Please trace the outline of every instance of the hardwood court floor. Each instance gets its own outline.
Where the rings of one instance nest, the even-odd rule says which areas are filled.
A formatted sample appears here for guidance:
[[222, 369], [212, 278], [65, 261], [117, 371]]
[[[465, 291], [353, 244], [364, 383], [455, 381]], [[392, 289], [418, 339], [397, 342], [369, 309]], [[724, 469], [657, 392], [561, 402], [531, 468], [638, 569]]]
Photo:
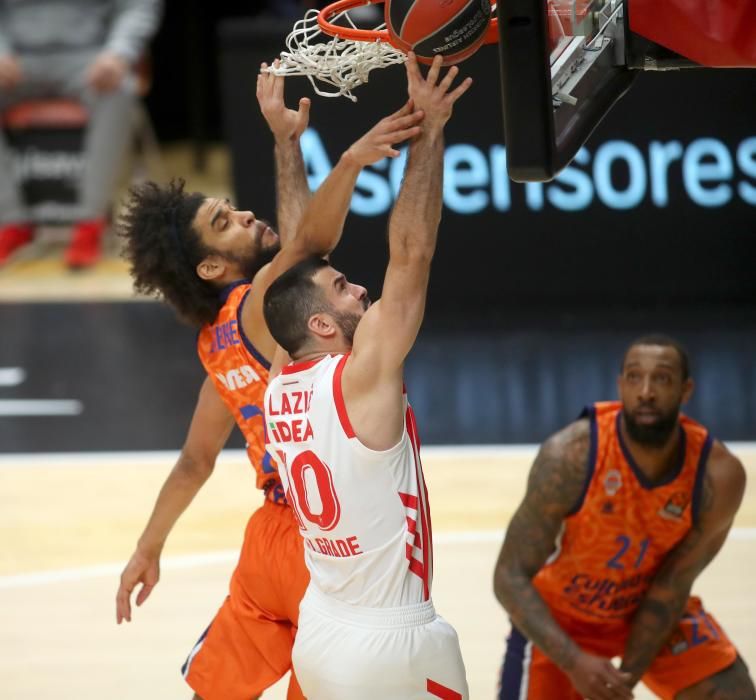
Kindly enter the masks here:
[[[179, 523], [164, 553], [162, 580], [130, 625], [115, 626], [114, 597], [120, 572], [147, 517], [159, 487], [176, 455], [166, 454], [83, 455], [0, 458], [0, 621], [0, 676], [5, 697], [15, 700], [74, 698], [78, 700], [187, 699], [191, 697], [177, 669], [223, 599], [247, 517], [260, 500], [242, 453], [224, 453], [211, 479]], [[532, 454], [531, 450], [428, 450], [424, 462], [433, 510], [436, 568], [433, 593], [438, 610], [458, 629], [473, 700], [493, 698], [508, 623], [491, 592], [491, 573], [505, 526], [521, 496]], [[756, 564], [756, 495], [750, 486], [736, 524], [737, 529], [696, 588], [739, 647], [746, 661], [756, 669], [756, 598], [752, 595]], [[756, 449], [743, 447], [740, 452], [751, 477], [756, 476]], [[285, 699], [285, 687], [281, 683], [265, 695], [272, 700]], [[635, 697], [652, 698], [644, 688]]]

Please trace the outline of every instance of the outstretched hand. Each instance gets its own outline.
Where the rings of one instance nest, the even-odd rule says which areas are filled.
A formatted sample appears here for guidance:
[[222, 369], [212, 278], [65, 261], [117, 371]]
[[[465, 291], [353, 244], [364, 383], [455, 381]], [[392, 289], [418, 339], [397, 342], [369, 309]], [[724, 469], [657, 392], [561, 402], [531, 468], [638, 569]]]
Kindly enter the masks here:
[[451, 66], [439, 83], [440, 72], [443, 62], [442, 57], [437, 55], [428, 71], [427, 78], [422, 76], [415, 53], [409, 52], [406, 64], [409, 97], [414, 102], [416, 109], [422, 110], [425, 114], [425, 129], [441, 129], [452, 115], [453, 107], [457, 100], [468, 90], [472, 83], [472, 78], [468, 77], [464, 80], [454, 89], [450, 91], [451, 86], [459, 71], [458, 66]]
[[116, 598], [116, 617], [118, 625], [124, 620], [131, 622], [131, 593], [140, 582], [142, 586], [136, 597], [136, 605], [141, 606], [158, 582], [160, 574], [159, 569], [159, 557], [149, 557], [137, 551], [132, 556], [121, 575], [120, 583]]
[[[299, 102], [298, 110], [293, 110], [286, 107], [284, 99], [284, 77], [268, 72], [268, 63], [262, 63], [261, 71], [258, 75], [257, 82], [256, 96], [262, 112], [276, 140], [298, 139], [309, 125], [310, 98], [302, 98]], [[278, 67], [279, 61], [277, 58], [274, 62], [274, 67]]]
[[416, 110], [411, 99], [401, 109], [378, 122], [375, 126], [351, 146], [347, 152], [361, 167], [373, 164], [386, 157], [395, 158], [401, 153], [393, 147], [420, 134], [422, 128], [418, 125], [424, 117], [423, 111]]

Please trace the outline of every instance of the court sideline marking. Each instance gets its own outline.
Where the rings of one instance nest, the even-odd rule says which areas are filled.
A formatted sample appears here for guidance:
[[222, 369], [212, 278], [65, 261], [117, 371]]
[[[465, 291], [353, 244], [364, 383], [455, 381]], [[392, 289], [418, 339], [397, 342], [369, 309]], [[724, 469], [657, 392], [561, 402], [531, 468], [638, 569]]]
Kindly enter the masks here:
[[[104, 462], [120, 464], [127, 464], [174, 461], [180, 453], [176, 451], [154, 451], [148, 452], [39, 453], [0, 454], [0, 468], [13, 470], [33, 465], [64, 467], [90, 465]], [[20, 588], [120, 575], [125, 562], [105, 564], [0, 576], [0, 589]], [[472, 445], [428, 446], [423, 448], [423, 453], [426, 457], [447, 458], [467, 454], [479, 457], [494, 457], [508, 455], [533, 456], [539, 445], [527, 444], [513, 445]], [[240, 553], [236, 550], [223, 550], [214, 552], [166, 557], [161, 562], [161, 570], [179, 570], [224, 563], [234, 562]], [[434, 543], [441, 544], [502, 542], [505, 530], [506, 529], [438, 532], [434, 534]], [[732, 528], [729, 538], [738, 541], [756, 541], [756, 527]], [[756, 442], [728, 442], [727, 446], [737, 453], [756, 453]], [[218, 460], [243, 460], [247, 458], [245, 450], [223, 450]]]
[[[102, 577], [118, 577], [122, 572], [125, 562], [105, 564], [29, 573], [0, 576], [0, 590], [31, 587], [58, 583], [73, 582]], [[161, 560], [161, 571], [189, 569], [217, 564], [234, 563], [239, 555], [239, 550], [222, 550], [214, 552], [166, 557]], [[477, 530], [440, 532], [433, 534], [434, 544], [473, 544], [501, 542], [505, 532], [503, 528], [495, 530]], [[731, 530], [728, 539], [735, 541], [756, 541], [756, 527], [736, 527]]]
[[[112, 452], [0, 453], [0, 468], [11, 469], [32, 465], [64, 467], [89, 465], [104, 462], [119, 465], [158, 462], [175, 462], [180, 454], [178, 450], [164, 450], [162, 451], [124, 451]], [[536, 444], [472, 445], [423, 445], [420, 455], [429, 458], [451, 458], [466, 455], [482, 458], [494, 458], [506, 456], [516, 456], [529, 457], [535, 455], [540, 446]], [[756, 455], [756, 442], [735, 442], [725, 441], [725, 445], [736, 454]], [[247, 461], [247, 452], [241, 449], [226, 449], [218, 456], [218, 463], [225, 459]]]

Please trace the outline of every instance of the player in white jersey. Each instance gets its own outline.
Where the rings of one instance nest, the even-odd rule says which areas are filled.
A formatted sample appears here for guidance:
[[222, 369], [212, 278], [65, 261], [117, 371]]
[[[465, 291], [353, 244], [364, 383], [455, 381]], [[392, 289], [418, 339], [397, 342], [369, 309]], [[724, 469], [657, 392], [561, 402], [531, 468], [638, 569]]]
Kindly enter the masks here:
[[[270, 384], [265, 399], [268, 448], [277, 462], [288, 499], [299, 519], [311, 581], [300, 608], [300, 624], [292, 659], [304, 693], [311, 700], [414, 700], [422, 698], [467, 699], [468, 690], [457, 636], [453, 628], [435, 613], [431, 599], [432, 555], [430, 515], [419, 456], [415, 422], [403, 388], [403, 365], [421, 325], [441, 211], [443, 168], [443, 130], [455, 103], [472, 82], [468, 79], [451, 89], [457, 69], [452, 67], [440, 81], [441, 60], [434, 62], [424, 80], [413, 54], [407, 64], [409, 95], [424, 116], [421, 134], [410, 145], [405, 177], [389, 225], [389, 260], [381, 299], [371, 306], [364, 288], [351, 283], [322, 259], [312, 258], [292, 268], [274, 282], [266, 294], [264, 312], [271, 333], [292, 360]], [[331, 195], [347, 207], [352, 187], [335, 187]]]

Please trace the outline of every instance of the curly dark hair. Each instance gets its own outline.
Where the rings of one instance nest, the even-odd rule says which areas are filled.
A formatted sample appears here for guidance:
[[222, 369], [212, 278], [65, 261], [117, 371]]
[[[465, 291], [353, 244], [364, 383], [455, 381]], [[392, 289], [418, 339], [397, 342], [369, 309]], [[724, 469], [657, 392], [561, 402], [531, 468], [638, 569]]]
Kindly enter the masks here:
[[179, 178], [162, 187], [152, 181], [130, 188], [125, 211], [118, 221], [118, 234], [125, 242], [123, 257], [130, 262], [135, 291], [162, 299], [172, 306], [182, 320], [195, 326], [201, 326], [214, 320], [222, 305], [217, 286], [200, 278], [196, 272], [196, 265], [212, 251], [203, 244], [199, 233], [193, 226], [194, 218], [206, 197], [200, 193], [185, 191], [185, 182]]

